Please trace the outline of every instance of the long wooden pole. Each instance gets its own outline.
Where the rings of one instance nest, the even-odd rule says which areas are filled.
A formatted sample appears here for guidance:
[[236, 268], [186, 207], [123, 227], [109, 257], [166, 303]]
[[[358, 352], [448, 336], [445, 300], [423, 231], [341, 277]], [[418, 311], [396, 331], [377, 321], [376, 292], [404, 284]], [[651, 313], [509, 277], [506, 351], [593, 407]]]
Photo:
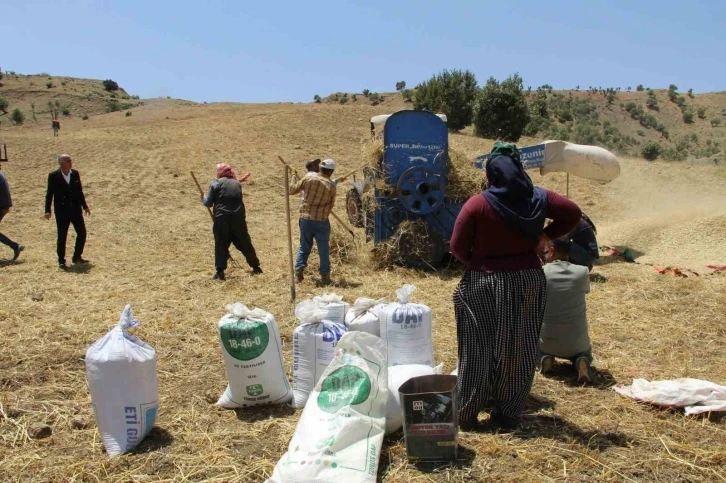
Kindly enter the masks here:
[[570, 175], [571, 174], [567, 173], [567, 178], [566, 191], [566, 195], [569, 199], [570, 195]]
[[290, 208], [290, 199], [289, 170], [287, 166], [284, 169], [285, 198], [286, 216], [287, 227], [288, 243], [289, 269], [290, 275], [290, 293], [291, 303], [294, 303], [296, 299], [295, 279], [293, 262], [292, 239], [291, 219]]

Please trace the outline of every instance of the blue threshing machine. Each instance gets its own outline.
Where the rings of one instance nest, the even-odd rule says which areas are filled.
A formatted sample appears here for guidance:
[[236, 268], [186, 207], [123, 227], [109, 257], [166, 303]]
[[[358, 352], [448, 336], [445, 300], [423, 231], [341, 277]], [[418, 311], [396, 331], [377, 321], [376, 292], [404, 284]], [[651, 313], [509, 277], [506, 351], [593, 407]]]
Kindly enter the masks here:
[[[428, 228], [427, 233], [416, 236], [429, 236], [428, 243], [418, 244], [429, 247], [424, 252], [412, 255], [402, 254], [406, 264], [416, 267], [437, 266], [448, 252], [455, 221], [465, 201], [452, 199], [447, 194], [449, 168], [448, 127], [440, 116], [427, 112], [406, 110], [397, 112], [386, 119], [383, 131], [384, 154], [382, 162], [378, 169], [366, 170], [364, 181], [356, 181], [346, 195], [346, 205], [349, 218], [352, 224], [366, 228], [367, 238], [378, 244], [393, 236], [402, 221], [423, 219]], [[523, 149], [523, 157], [531, 168], [544, 161], [544, 150], [540, 145]], [[375, 207], [365, 210], [361, 201], [363, 193], [372, 189], [375, 195]], [[472, 162], [482, 168], [485, 156]]]

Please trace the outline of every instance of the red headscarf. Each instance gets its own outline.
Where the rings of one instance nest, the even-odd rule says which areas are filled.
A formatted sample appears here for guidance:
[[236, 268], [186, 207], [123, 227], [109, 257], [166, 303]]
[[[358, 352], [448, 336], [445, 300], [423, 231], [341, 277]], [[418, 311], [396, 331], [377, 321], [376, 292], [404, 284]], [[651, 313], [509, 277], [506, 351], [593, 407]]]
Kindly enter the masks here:
[[230, 165], [226, 163], [217, 164], [217, 179], [225, 177], [233, 179], [237, 178]]

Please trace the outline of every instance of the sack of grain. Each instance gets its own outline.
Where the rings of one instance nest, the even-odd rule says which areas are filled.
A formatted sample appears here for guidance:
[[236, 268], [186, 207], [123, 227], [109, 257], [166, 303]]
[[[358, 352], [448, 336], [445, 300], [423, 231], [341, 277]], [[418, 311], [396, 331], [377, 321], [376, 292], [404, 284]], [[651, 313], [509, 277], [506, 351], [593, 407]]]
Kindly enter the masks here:
[[343, 302], [342, 297], [334, 293], [324, 293], [323, 295], [314, 297], [312, 300], [318, 304], [323, 310], [327, 311], [325, 318], [325, 320], [341, 324], [344, 324], [346, 314], [351, 306], [347, 303]]
[[289, 402], [292, 396], [292, 390], [284, 370], [281, 342], [277, 323], [271, 314], [258, 308], [251, 311], [241, 303], [226, 306], [228, 313], [217, 324], [228, 381], [228, 387], [216, 404], [225, 408], [237, 408], [265, 404], [277, 404]]
[[295, 310], [295, 314], [301, 324], [293, 331], [293, 407], [298, 408], [304, 407], [310, 393], [332, 359], [337, 345], [347, 328], [341, 323], [332, 322], [328, 319], [329, 311], [314, 300], [308, 300], [298, 304]]
[[431, 309], [424, 305], [409, 302], [411, 294], [415, 291], [416, 287], [408, 284], [397, 290], [398, 301], [386, 305], [380, 309], [380, 327], [381, 337], [386, 343], [389, 366], [405, 364], [421, 364], [434, 366], [434, 358], [432, 340], [432, 316]]
[[388, 383], [389, 393], [386, 411], [386, 422], [385, 431], [386, 435], [391, 434], [402, 428], [403, 423], [403, 418], [399, 390], [400, 386], [413, 377], [441, 374], [443, 368], [443, 364], [433, 367], [426, 365], [414, 364], [402, 365], [392, 366], [388, 368]]
[[356, 331], [345, 334], [340, 341], [334, 357], [320, 379], [306, 404], [287, 451], [278, 462], [268, 483], [316, 482], [374, 483], [376, 479], [379, 458], [384, 434], [386, 403], [388, 395], [385, 347], [381, 339], [370, 334]]
[[357, 298], [351, 309], [347, 313], [345, 319], [345, 324], [349, 331], [361, 331], [369, 333], [378, 337], [380, 336], [380, 329], [379, 312], [383, 305], [384, 299], [376, 300], [365, 298]]
[[128, 329], [140, 323], [132, 316], [131, 306], [127, 305], [122, 313], [119, 323], [105, 335], [92, 344], [87, 350], [85, 359], [88, 382], [97, 425], [106, 451], [109, 456], [125, 453], [135, 448], [154, 426], [158, 408], [158, 387], [155, 350], [144, 342], [128, 333]]

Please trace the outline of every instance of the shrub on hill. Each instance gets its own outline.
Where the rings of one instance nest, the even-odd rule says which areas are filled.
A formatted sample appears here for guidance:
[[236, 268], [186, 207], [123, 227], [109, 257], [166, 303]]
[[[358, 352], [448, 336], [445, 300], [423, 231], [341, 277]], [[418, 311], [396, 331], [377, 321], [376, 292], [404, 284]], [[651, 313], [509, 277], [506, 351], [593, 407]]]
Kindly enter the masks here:
[[412, 102], [413, 98], [413, 90], [409, 89], [404, 89], [402, 92], [402, 96], [405, 102]]
[[12, 122], [16, 124], [17, 125], [21, 125], [25, 122], [25, 117], [23, 113], [17, 108], [16, 108], [12, 111], [11, 118]]
[[644, 90], [644, 88], [642, 84], [640, 84], [636, 87], [636, 91], [640, 92]]
[[661, 155], [662, 149], [660, 144], [651, 141], [645, 144], [641, 150], [641, 154], [644, 159], [651, 161], [657, 159]]
[[721, 120], [717, 118], [712, 118], [710, 122], [712, 127], [717, 127], [721, 124]]
[[53, 87], [53, 82], [49, 80], [50, 81], [47, 81], [45, 85], [49, 89]]
[[658, 103], [657, 99], [654, 92], [655, 91], [649, 90], [648, 93], [646, 100], [646, 106], [651, 109], [657, 109]]
[[446, 114], [448, 127], [453, 130], [460, 130], [472, 123], [473, 115], [473, 106], [477, 93], [477, 82], [473, 73], [469, 71], [453, 70], [445, 70], [426, 81], [416, 86], [413, 97], [414, 109], [430, 111], [435, 113], [442, 112]]
[[703, 119], [705, 119], [706, 115], [706, 108], [704, 107], [698, 107], [697, 110], [697, 114], [698, 118]]
[[474, 118], [475, 134], [482, 137], [502, 139], [506, 141], [518, 141], [530, 120], [529, 110], [523, 90], [523, 84], [522, 79], [518, 74], [514, 74], [500, 83], [491, 76], [486, 84], [478, 93], [474, 107]]
[[688, 90], [688, 95], [690, 98], [694, 98], [693, 90], [692, 88]]
[[61, 112], [63, 116], [70, 116], [70, 111], [69, 107], [65, 106], [61, 108]]
[[668, 93], [669, 98], [672, 102], [676, 102], [676, 100], [678, 96], [677, 89], [678, 89], [676, 85], [672, 84], [669, 86]]
[[132, 111], [126, 111], [125, 116], [128, 117], [132, 116]]
[[321, 98], [318, 94], [314, 95], [314, 101], [315, 103], [319, 103], [321, 102]]
[[693, 123], [693, 119], [694, 115], [693, 110], [689, 109], [686, 109], [682, 114], [683, 120], [686, 124], [690, 124]]
[[406, 82], [404, 81], [400, 81], [396, 83], [396, 91], [402, 91], [404, 90], [406, 86]]
[[0, 111], [4, 112], [2, 113], [7, 113], [7, 110], [9, 106], [9, 103], [6, 98], [0, 98]]
[[381, 101], [382, 103], [382, 97], [377, 93], [369, 93], [368, 97], [370, 101], [373, 106], [380, 104]]
[[369, 97], [370, 93], [370, 90], [368, 89], [363, 89], [362, 93], [365, 97]]
[[102, 82], [103, 86], [105, 90], [110, 92], [119, 90], [119, 86], [118, 83], [110, 79], [107, 79]]
[[89, 119], [89, 116], [86, 114], [84, 114], [82, 118], [83, 121], [84, 119], [84, 121]]

